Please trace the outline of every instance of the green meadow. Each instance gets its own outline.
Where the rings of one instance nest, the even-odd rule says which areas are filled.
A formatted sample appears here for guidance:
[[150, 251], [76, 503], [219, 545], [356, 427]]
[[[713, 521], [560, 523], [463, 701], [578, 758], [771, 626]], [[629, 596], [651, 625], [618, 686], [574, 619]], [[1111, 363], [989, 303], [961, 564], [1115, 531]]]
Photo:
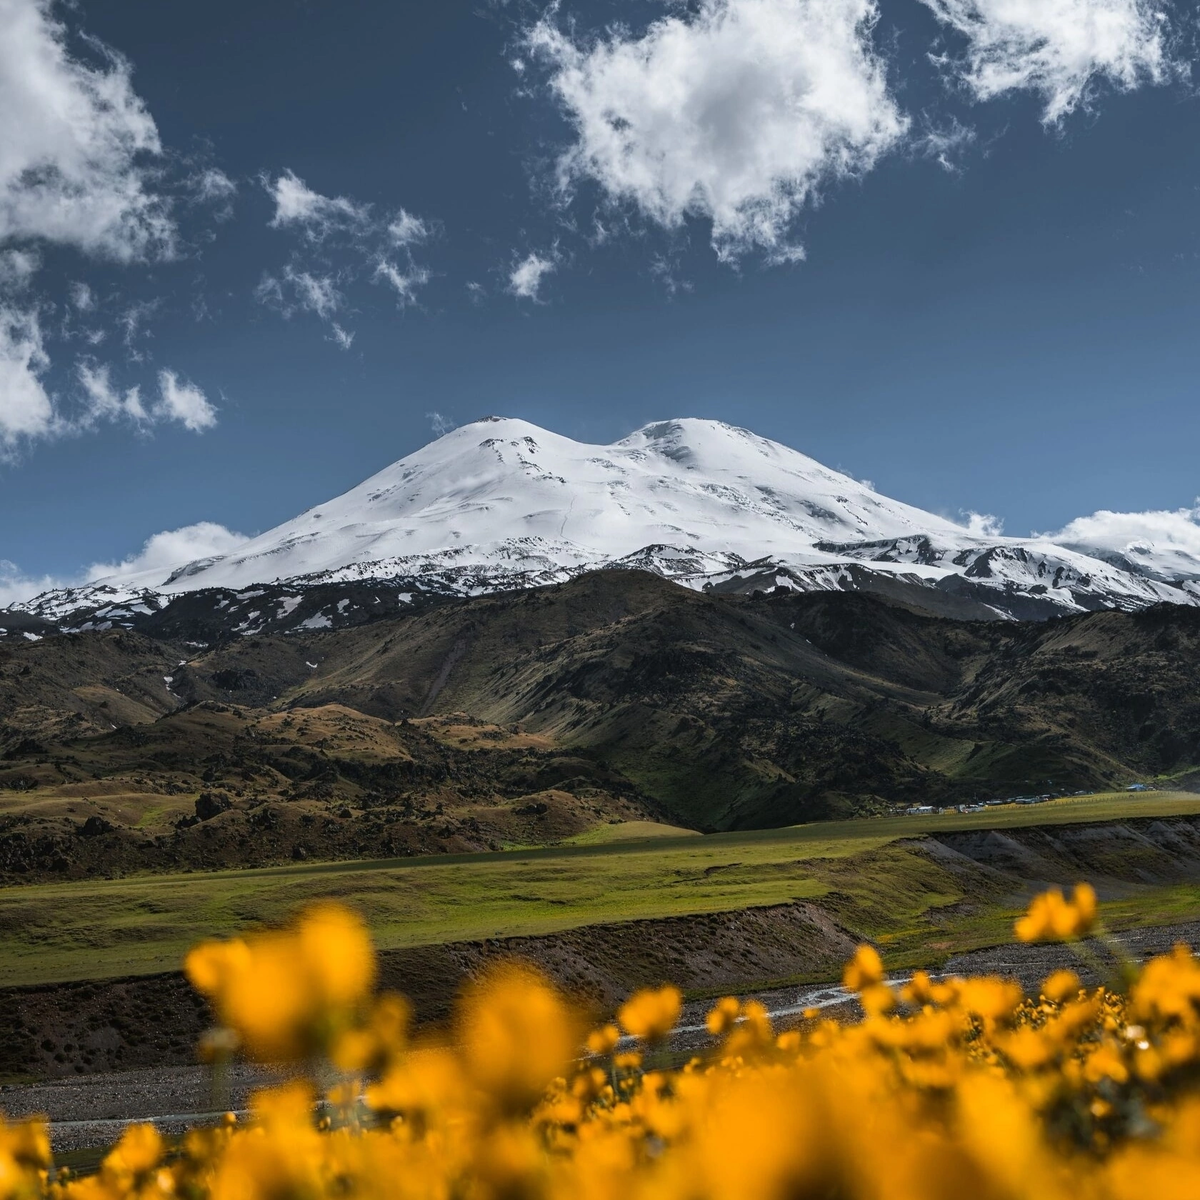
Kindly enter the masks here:
[[[963, 916], [953, 910], [965, 897], [952, 874], [913, 846], [920, 835], [968, 829], [995, 829], [1200, 814], [1200, 794], [1159, 792], [1132, 796], [1120, 793], [1066, 799], [1035, 806], [1006, 806], [981, 813], [893, 817], [701, 836], [635, 825], [628, 840], [581, 839], [577, 844], [475, 855], [309, 864], [254, 870], [145, 876], [0, 888], [0, 986], [149, 974], [176, 969], [187, 948], [203, 937], [225, 935], [282, 919], [299, 904], [320, 897], [336, 897], [363, 911], [382, 950], [493, 937], [543, 934], [588, 924], [715, 912], [817, 898], [851, 927], [879, 938], [897, 963], [931, 947], [942, 952], [1004, 939], [1014, 907], [1012, 896], [979, 897], [984, 906]], [[1110, 903], [1114, 923], [1184, 918], [1200, 912], [1200, 897], [1188, 888], [1131, 890]]]

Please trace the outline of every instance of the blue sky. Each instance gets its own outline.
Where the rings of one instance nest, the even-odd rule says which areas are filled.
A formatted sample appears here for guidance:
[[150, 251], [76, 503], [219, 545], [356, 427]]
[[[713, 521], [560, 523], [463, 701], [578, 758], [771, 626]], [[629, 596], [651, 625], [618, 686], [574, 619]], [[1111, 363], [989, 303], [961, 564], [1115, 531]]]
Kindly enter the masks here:
[[1098, 509], [1165, 512], [1194, 530], [1199, 439], [1200, 129], [1194, 6], [1128, 0], [727, 0], [404, 5], [326, 0], [212, 0], [202, 12], [150, 0], [0, 1], [0, 407], [0, 599], [134, 555], [151, 535], [174, 529], [198, 553], [233, 532], [257, 533], [341, 491], [432, 438], [435, 428], [494, 412], [526, 418], [573, 437], [607, 443], [656, 418], [695, 415], [742, 423], [933, 512], [995, 514], [1010, 534], [1053, 530]]

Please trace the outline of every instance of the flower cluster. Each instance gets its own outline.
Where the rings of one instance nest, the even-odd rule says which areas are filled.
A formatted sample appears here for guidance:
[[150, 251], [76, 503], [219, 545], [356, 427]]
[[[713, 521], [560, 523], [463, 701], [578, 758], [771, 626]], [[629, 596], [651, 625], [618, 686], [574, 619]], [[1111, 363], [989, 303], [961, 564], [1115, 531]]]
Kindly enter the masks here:
[[[761, 1004], [722, 998], [707, 1015], [712, 1053], [683, 1062], [671, 1060], [670, 1037], [682, 1000], [673, 988], [638, 993], [620, 1008], [617, 1024], [587, 1030], [575, 1008], [537, 972], [514, 963], [476, 981], [463, 998], [455, 1027], [439, 1041], [409, 1039], [407, 1006], [399, 998], [370, 996], [373, 966], [365, 932], [352, 915], [328, 906], [308, 911], [288, 930], [248, 940], [204, 945], [188, 959], [188, 972], [231, 1028], [224, 1043], [297, 1065], [297, 1080], [257, 1094], [248, 1120], [230, 1118], [169, 1145], [149, 1126], [131, 1126], [94, 1175], [77, 1180], [51, 1167], [45, 1130], [35, 1123], [0, 1125], [0, 1200], [320, 1200], [353, 1197], [375, 1200], [876, 1200], [1180, 1200], [1200, 1196], [1200, 964], [1184, 946], [1149, 963], [1124, 991], [1084, 987], [1071, 970], [1054, 971], [1034, 998], [999, 977], [935, 978], [920, 972], [899, 986], [888, 981], [877, 952], [863, 946], [844, 975], [861, 1000], [861, 1019], [843, 1024], [808, 1013], [802, 1026], [778, 1034]], [[1087, 893], [1077, 888], [1073, 901], [1039, 898], [1025, 919], [1030, 936], [1076, 938], [1089, 929]]]
[[1090, 885], [1084, 883], [1076, 886], [1071, 899], [1067, 900], [1059, 889], [1052, 889], [1036, 897], [1030, 906], [1028, 913], [1015, 924], [1015, 934], [1023, 942], [1063, 941], [1074, 940], [1088, 935], [1096, 924], [1098, 909], [1096, 893]]

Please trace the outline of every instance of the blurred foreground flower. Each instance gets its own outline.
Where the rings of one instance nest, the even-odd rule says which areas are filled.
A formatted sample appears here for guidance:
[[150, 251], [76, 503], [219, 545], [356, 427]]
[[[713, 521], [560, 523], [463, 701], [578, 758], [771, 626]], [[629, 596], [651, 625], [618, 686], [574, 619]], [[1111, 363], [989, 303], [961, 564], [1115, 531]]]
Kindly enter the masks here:
[[340, 905], [318, 904], [305, 909], [290, 928], [226, 941], [206, 941], [191, 951], [185, 961], [185, 971], [192, 984], [209, 999], [222, 1023], [238, 1034], [250, 1056], [265, 1061], [287, 1061], [327, 1052], [365, 1003], [375, 980], [375, 958], [369, 936], [360, 918]]
[[[230, 1036], [257, 1057], [303, 1058], [314, 1079], [296, 1078], [254, 1096], [248, 1122], [230, 1117], [170, 1144], [148, 1125], [131, 1126], [89, 1179], [53, 1176], [44, 1124], [0, 1125], [0, 1200], [964, 1200], [1193, 1200], [1200, 1195], [1200, 965], [1185, 946], [1148, 963], [1126, 996], [1113, 987], [1088, 988], [1069, 970], [1051, 973], [1033, 1000], [1003, 977], [933, 978], [919, 971], [900, 989], [889, 988], [878, 951], [861, 946], [844, 974], [867, 1014], [860, 1023], [841, 1025], [807, 1012], [805, 1026], [777, 1035], [762, 1003], [725, 997], [708, 1012], [712, 1050], [673, 1069], [644, 1069], [641, 1053], [621, 1048], [619, 1027], [607, 1023], [586, 1036], [577, 1010], [534, 968], [507, 963], [468, 986], [449, 1037], [409, 1041], [409, 1006], [397, 997], [370, 997], [374, 961], [361, 922], [341, 908], [307, 909], [287, 930], [201, 946], [188, 960], [188, 972], [230, 1027]], [[1093, 926], [1095, 894], [1080, 886], [1070, 901], [1055, 893], [1035, 899], [1022, 926], [1029, 937], [1080, 937]], [[679, 1020], [682, 996], [670, 987], [638, 992], [618, 1010], [619, 1025], [646, 1044], [662, 1046]]]
[[1052, 889], [1035, 898], [1025, 915], [1016, 922], [1014, 931], [1018, 939], [1024, 942], [1065, 941], [1086, 937], [1095, 927], [1098, 912], [1096, 892], [1089, 884], [1081, 883], [1075, 887], [1072, 898], [1068, 901], [1059, 889]]

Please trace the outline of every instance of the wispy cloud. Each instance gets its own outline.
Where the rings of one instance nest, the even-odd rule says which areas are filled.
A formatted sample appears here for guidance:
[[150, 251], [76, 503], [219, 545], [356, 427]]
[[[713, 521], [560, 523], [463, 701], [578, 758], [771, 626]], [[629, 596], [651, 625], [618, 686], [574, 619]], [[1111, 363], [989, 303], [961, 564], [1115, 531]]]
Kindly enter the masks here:
[[1031, 91], [1044, 100], [1043, 121], [1052, 125], [1085, 104], [1101, 82], [1126, 92], [1147, 83], [1156, 84], [1180, 73], [1182, 66], [1172, 61], [1168, 49], [1168, 22], [1164, 6], [1152, 0], [922, 0], [938, 19], [967, 43], [960, 56], [950, 52], [936, 58], [979, 102], [1015, 91]]
[[432, 430], [436, 436], [440, 437], [458, 427], [452, 419], [437, 411], [426, 412], [426, 418], [429, 422]]
[[295, 226], [301, 228], [306, 235], [318, 240], [326, 237], [335, 230], [357, 227], [370, 222], [370, 206], [357, 203], [346, 197], [329, 197], [314, 191], [290, 169], [286, 169], [272, 181], [268, 176], [262, 180], [275, 203], [275, 211], [269, 225], [276, 228]]
[[371, 205], [343, 196], [330, 197], [316, 191], [289, 169], [276, 177], [262, 179], [276, 205], [269, 224], [276, 229], [297, 229], [304, 242], [279, 273], [267, 273], [255, 291], [260, 301], [276, 307], [288, 318], [298, 311], [313, 312], [329, 326], [329, 339], [346, 351], [356, 335], [333, 316], [346, 308], [344, 287], [363, 279], [388, 286], [395, 294], [400, 308], [417, 304], [419, 291], [431, 281], [431, 272], [413, 258], [413, 248], [429, 241], [435, 234], [435, 225], [403, 208], [378, 216]]
[[388, 284], [396, 293], [401, 307], [412, 305], [417, 302], [417, 292], [429, 282], [430, 272], [424, 268], [411, 263], [407, 269], [402, 269], [388, 259], [381, 259], [377, 261], [373, 277], [376, 281]]

